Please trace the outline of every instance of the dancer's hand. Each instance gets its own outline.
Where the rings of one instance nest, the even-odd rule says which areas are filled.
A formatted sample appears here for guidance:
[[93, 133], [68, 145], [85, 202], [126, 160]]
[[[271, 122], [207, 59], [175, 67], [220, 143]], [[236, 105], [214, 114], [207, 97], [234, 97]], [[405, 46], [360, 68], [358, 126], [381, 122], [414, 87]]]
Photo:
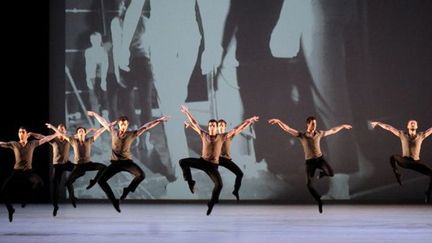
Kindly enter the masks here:
[[94, 116], [95, 116], [95, 112], [93, 111], [87, 111], [87, 115], [91, 117]]
[[181, 109], [180, 110], [181, 112], [186, 114], [189, 113], [189, 110], [187, 106], [183, 105], [181, 105]]
[[46, 128], [52, 129], [55, 127], [51, 124], [49, 123], [44, 124], [48, 127]]
[[256, 122], [258, 122], [259, 118], [258, 116], [254, 116], [250, 118], [246, 121], [252, 124]]
[[375, 128], [379, 123], [380, 122], [373, 121], [369, 123], [372, 128]]
[[269, 123], [272, 125], [273, 125], [277, 124], [281, 122], [279, 119], [269, 119], [268, 122]]
[[352, 129], [352, 126], [348, 124], [344, 124], [343, 127], [345, 129]]
[[162, 122], [167, 122], [169, 118], [169, 116], [163, 116], [159, 118], [158, 117], [157, 121]]

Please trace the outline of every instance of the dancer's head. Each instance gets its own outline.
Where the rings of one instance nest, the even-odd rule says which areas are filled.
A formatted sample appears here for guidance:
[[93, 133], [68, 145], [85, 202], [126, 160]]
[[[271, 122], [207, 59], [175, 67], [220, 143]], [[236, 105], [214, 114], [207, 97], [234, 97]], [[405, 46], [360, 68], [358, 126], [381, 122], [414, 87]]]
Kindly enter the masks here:
[[317, 124], [316, 118], [313, 116], [309, 116], [306, 120], [307, 127], [307, 131], [310, 132], [312, 132], [316, 130]]
[[410, 130], [415, 131], [416, 129], [417, 131], [418, 125], [416, 120], [409, 120], [407, 124], [407, 129]]
[[18, 136], [21, 142], [22, 141], [27, 141], [28, 137], [28, 133], [27, 129], [23, 126], [21, 126], [20, 128], [19, 126], [18, 132]]
[[218, 121], [214, 119], [212, 119], [208, 121], [208, 133], [211, 135], [216, 135], [218, 132]]
[[221, 119], [217, 121], [217, 126], [219, 134], [220, 133], [225, 133], [226, 125], [227, 124], [225, 120]]
[[86, 133], [86, 128], [82, 127], [77, 127], [76, 130], [76, 135], [77, 135], [79, 140], [82, 141], [86, 140], [85, 139]]
[[57, 127], [57, 128], [61, 133], [66, 134], [67, 132], [67, 130], [64, 124], [62, 123], [60, 123]]
[[118, 118], [118, 122], [117, 122], [119, 130], [119, 131], [123, 132], [127, 131], [129, 123], [128, 118], [127, 116], [122, 116]]

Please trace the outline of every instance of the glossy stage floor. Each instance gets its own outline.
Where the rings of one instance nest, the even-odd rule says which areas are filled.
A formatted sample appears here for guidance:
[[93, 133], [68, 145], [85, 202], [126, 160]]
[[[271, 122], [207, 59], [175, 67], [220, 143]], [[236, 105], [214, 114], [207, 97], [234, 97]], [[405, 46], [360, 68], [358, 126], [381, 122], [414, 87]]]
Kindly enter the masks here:
[[52, 217], [52, 205], [29, 205], [24, 209], [15, 204], [16, 210], [13, 223], [8, 222], [6, 210], [3, 205], [0, 209], [0, 242], [141, 242], [219, 242], [223, 243], [238, 242], [358, 242], [432, 242], [432, 205], [324, 205], [324, 214], [319, 214], [316, 205], [271, 205], [241, 204], [217, 204], [210, 216], [205, 216], [206, 204], [166, 204], [136, 204], [122, 204], [122, 214], [117, 213], [108, 203], [92, 203], [90, 204], [79, 204], [77, 208], [73, 208], [69, 205], [62, 205], [56, 218]]

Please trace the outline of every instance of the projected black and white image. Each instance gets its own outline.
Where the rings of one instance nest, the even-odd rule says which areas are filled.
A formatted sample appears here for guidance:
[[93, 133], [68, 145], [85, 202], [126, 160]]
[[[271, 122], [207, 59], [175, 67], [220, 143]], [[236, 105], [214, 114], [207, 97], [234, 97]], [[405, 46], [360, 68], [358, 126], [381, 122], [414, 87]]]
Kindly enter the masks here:
[[[226, 120], [227, 132], [250, 117], [259, 116], [259, 121], [246, 128], [231, 141], [231, 158], [242, 171], [240, 198], [247, 200], [277, 200], [299, 202], [312, 201], [306, 185], [305, 159], [300, 140], [269, 124], [268, 119], [277, 118], [299, 131], [306, 131], [306, 117], [316, 116], [317, 130], [327, 130], [342, 124], [350, 124], [353, 128], [322, 140], [321, 148], [335, 175], [321, 179], [315, 186], [325, 200], [347, 200], [368, 198], [384, 193], [390, 188], [398, 186], [389, 168], [389, 157], [401, 149], [391, 136], [377, 135], [369, 121], [383, 121], [404, 130], [409, 119], [418, 119], [420, 130], [427, 129], [432, 115], [425, 107], [429, 100], [426, 87], [430, 90], [431, 84], [420, 78], [404, 82], [394, 82], [380, 79], [384, 70], [374, 67], [372, 60], [378, 60], [380, 53], [369, 50], [369, 36], [377, 32], [368, 28], [365, 0], [255, 0], [65, 0], [65, 91], [65, 100], [52, 101], [65, 104], [65, 124], [69, 131], [75, 131], [76, 127], [101, 128], [100, 124], [87, 111], [93, 111], [112, 123], [121, 116], [128, 116], [130, 130], [135, 130], [148, 122], [163, 116], [169, 116], [168, 121], [151, 129], [135, 139], [131, 148], [133, 160], [145, 172], [145, 178], [127, 198], [134, 199], [208, 199], [214, 184], [204, 172], [191, 169], [197, 188], [194, 194], [190, 192], [179, 164], [180, 158], [201, 157], [201, 139], [189, 128], [185, 127], [186, 117], [180, 110], [181, 105], [186, 105], [205, 131], [209, 119]], [[111, 155], [111, 135], [105, 131], [93, 145], [92, 160], [109, 166]], [[97, 186], [87, 191], [88, 181], [95, 176], [91, 171], [74, 183], [77, 198], [105, 198], [104, 192]], [[221, 199], [236, 200], [232, 193], [237, 178], [231, 171], [219, 166], [223, 184]], [[108, 181], [117, 198], [134, 177], [122, 171]], [[427, 177], [413, 173], [405, 175], [413, 183], [427, 183]], [[399, 98], [405, 88], [404, 97], [420, 97], [417, 102]], [[423, 150], [422, 157], [432, 158], [432, 150]], [[410, 73], [415, 73], [415, 67], [407, 67]], [[384, 97], [379, 93], [386, 92], [389, 96]], [[410, 110], [401, 115], [400, 110]]]

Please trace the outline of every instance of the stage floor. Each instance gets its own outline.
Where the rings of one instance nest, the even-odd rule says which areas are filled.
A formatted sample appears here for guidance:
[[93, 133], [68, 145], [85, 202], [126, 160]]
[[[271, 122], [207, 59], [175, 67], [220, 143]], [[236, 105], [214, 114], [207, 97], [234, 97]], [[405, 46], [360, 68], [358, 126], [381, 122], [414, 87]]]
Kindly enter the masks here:
[[432, 205], [324, 205], [324, 214], [319, 214], [316, 205], [264, 205], [222, 204], [216, 205], [211, 216], [205, 216], [206, 204], [122, 204], [122, 214], [117, 213], [109, 204], [99, 204], [78, 204], [78, 208], [73, 208], [69, 205], [61, 205], [57, 217], [52, 217], [52, 205], [29, 205], [25, 208], [15, 205], [16, 211], [13, 222], [9, 223], [5, 206], [0, 207], [0, 242], [147, 242], [219, 242], [223, 243], [240, 242], [340, 242], [432, 242]]

